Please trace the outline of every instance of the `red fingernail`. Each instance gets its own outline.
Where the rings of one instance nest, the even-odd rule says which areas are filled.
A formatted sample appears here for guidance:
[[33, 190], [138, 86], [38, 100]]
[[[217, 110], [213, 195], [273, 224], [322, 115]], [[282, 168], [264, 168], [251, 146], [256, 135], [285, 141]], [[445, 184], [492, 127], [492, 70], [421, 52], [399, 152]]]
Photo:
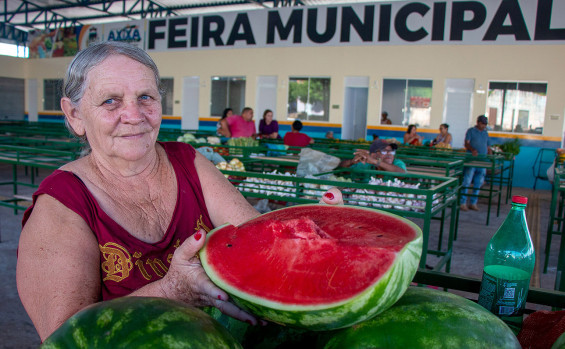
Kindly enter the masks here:
[[202, 236], [202, 233], [198, 232], [195, 234], [194, 233], [194, 237], [196, 241], [200, 240]]
[[327, 191], [324, 195], [324, 197], [330, 200], [333, 200], [334, 199], [334, 195], [332, 193], [328, 192]]
[[216, 297], [220, 300], [222, 300], [222, 299], [221, 295], [219, 295]]
[[253, 325], [252, 321], [250, 320], [246, 320], [244, 321], [250, 325]]

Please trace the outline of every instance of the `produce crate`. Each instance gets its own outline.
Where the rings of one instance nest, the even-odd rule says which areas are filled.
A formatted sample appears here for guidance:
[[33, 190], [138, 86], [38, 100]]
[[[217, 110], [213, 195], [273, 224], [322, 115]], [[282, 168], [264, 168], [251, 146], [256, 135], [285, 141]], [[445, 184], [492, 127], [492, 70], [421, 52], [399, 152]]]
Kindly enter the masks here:
[[561, 236], [557, 269], [557, 276], [555, 285], [555, 289], [565, 291], [565, 278], [563, 278], [563, 271], [565, 271], [565, 242], [563, 238], [565, 230], [565, 168], [563, 167], [563, 163], [558, 162], [554, 170], [554, 180], [552, 186], [552, 195], [549, 213], [549, 217], [547, 230], [547, 234], [543, 272], [546, 273], [548, 265], [553, 234], [554, 235]]
[[247, 172], [254, 172], [259, 173], [277, 171], [283, 173], [288, 172], [293, 174], [296, 173], [296, 169], [298, 164], [298, 159], [294, 158], [274, 157], [248, 157], [244, 158], [239, 158], [244, 165]]
[[406, 164], [408, 172], [429, 175], [462, 178], [464, 162], [462, 159], [446, 158], [437, 158], [437, 157], [421, 155], [422, 156], [400, 154], [395, 157]]
[[[511, 177], [513, 174], [513, 161], [510, 168], [505, 164], [507, 155], [503, 154], [495, 154], [489, 155], [473, 156], [462, 149], [450, 149], [419, 146], [400, 146], [397, 151], [397, 156], [403, 157], [416, 156], [430, 156], [436, 158], [464, 160], [464, 167], [480, 167], [486, 169], [489, 180], [484, 182], [488, 184], [482, 187], [477, 197], [488, 199], [488, 203], [486, 225], [490, 224], [490, 216], [494, 198], [498, 196], [497, 203], [497, 209], [496, 213], [498, 218], [500, 212], [500, 208], [502, 192], [502, 185], [505, 183], [511, 183]], [[507, 192], [506, 196], [511, 195], [507, 187]], [[473, 196], [469, 192], [466, 196]], [[470, 189], [461, 187], [461, 190]]]
[[[404, 217], [419, 218], [423, 220], [423, 232], [424, 238], [422, 259], [419, 264], [422, 268], [426, 267], [427, 253], [440, 257], [439, 262], [432, 268], [439, 270], [444, 267], [449, 272], [450, 268], [453, 238], [456, 230], [457, 196], [459, 185], [459, 180], [455, 178], [418, 175], [414, 174], [394, 174], [394, 177], [380, 184], [359, 183], [356, 176], [386, 176], [391, 177], [391, 173], [379, 171], [353, 171], [345, 169], [323, 174], [317, 177], [312, 176], [303, 178], [290, 175], [283, 175], [276, 173], [263, 173], [228, 171], [222, 170], [245, 197], [268, 199], [291, 204], [315, 203], [319, 201], [326, 190], [334, 186], [340, 188], [344, 196], [344, 200], [346, 204], [372, 207], [397, 214]], [[428, 245], [431, 223], [433, 218], [441, 220], [437, 249], [429, 249]], [[443, 246], [443, 237], [445, 209], [450, 209], [449, 230], [447, 240], [447, 246]], [[401, 182], [406, 186], [393, 186]], [[321, 179], [325, 177], [334, 179]]]
[[16, 137], [30, 137], [47, 140], [53, 140], [68, 139], [72, 137], [66, 127], [62, 122], [2, 122], [0, 125], [0, 135]]
[[70, 137], [66, 139], [46, 139], [43, 137], [28, 137], [18, 136], [20, 137], [12, 136], [0, 135], [0, 144], [5, 145], [19, 146], [54, 150], [69, 151], [79, 153], [83, 145], [75, 138]]
[[[481, 279], [460, 275], [449, 274], [441, 272], [421, 269], [419, 269], [413, 281], [417, 283], [466, 292], [473, 293], [476, 301], [480, 289]], [[534, 287], [530, 287], [527, 297], [527, 302], [533, 304], [548, 306], [561, 309], [565, 308], [565, 292]], [[532, 313], [534, 310], [526, 308], [526, 313]]]
[[[63, 151], [38, 148], [4, 145], [0, 145], [0, 163], [12, 164], [12, 181], [0, 182], [0, 185], [12, 185], [13, 189], [13, 197], [6, 200], [0, 201], [0, 205], [14, 208], [16, 215], [19, 210], [24, 210], [26, 207], [18, 203], [27, 199], [18, 196], [18, 186], [37, 187], [35, 180], [35, 170], [41, 168], [53, 170], [79, 157], [79, 153], [74, 151]], [[26, 171], [30, 167], [30, 182], [20, 182], [18, 179], [18, 168], [23, 167]]]

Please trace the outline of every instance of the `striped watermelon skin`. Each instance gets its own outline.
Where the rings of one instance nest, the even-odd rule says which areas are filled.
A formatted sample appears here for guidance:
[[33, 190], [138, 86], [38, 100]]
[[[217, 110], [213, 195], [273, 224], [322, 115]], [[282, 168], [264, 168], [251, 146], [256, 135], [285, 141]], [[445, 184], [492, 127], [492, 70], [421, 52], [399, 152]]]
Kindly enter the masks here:
[[457, 349], [502, 348], [517, 349], [521, 347], [516, 337], [508, 326], [504, 322], [488, 311], [474, 302], [454, 294], [423, 287], [410, 287], [401, 299], [390, 308], [377, 316], [371, 319], [348, 328], [331, 333], [325, 344], [324, 349], [349, 348], [347, 349], [377, 348], [402, 349], [406, 348], [423, 349], [435, 348], [440, 349]]
[[[314, 304], [292, 304], [268, 299], [246, 292], [245, 284], [238, 286], [226, 281], [222, 274], [210, 260], [209, 240], [201, 252], [200, 256], [204, 269], [212, 281], [229, 294], [237, 305], [255, 315], [276, 323], [314, 331], [323, 331], [347, 327], [370, 318], [390, 307], [402, 296], [413, 278], [417, 269], [422, 250], [422, 233], [418, 226], [403, 218], [388, 213], [366, 208], [352, 207], [340, 207], [319, 205], [299, 205], [272, 212], [277, 216], [278, 211], [293, 210], [288, 212], [299, 216], [302, 209], [308, 209], [314, 206], [318, 209], [338, 210], [343, 209], [353, 209], [369, 219], [374, 215], [378, 215], [380, 220], [392, 221], [413, 232], [413, 236], [400, 248], [394, 252], [394, 257], [387, 270], [376, 280], [367, 286], [360, 292], [346, 299]], [[208, 240], [212, 239], [215, 234], [222, 234], [222, 226], [208, 233]], [[227, 230], [227, 234], [236, 234], [233, 230]]]
[[112, 300], [98, 303], [93, 306], [79, 312], [70, 318], [42, 344], [41, 349], [62, 348], [183, 348], [189, 349], [196, 348], [208, 349], [213, 348], [238, 349], [242, 347], [223, 326], [201, 310], [173, 300], [153, 297], [123, 297]]

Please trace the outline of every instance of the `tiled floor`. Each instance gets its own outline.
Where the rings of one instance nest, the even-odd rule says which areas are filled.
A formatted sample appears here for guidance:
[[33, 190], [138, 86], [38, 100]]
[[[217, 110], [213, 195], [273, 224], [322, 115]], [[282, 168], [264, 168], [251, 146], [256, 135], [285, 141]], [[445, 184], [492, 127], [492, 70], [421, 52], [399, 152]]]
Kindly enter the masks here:
[[[2, 282], [0, 286], [0, 329], [0, 348], [36, 348], [39, 343], [39, 339], [19, 300], [16, 288], [15, 278], [16, 252], [19, 235], [22, 212], [16, 215], [11, 209], [0, 207], [0, 262], [2, 266], [0, 270]], [[481, 212], [461, 212], [457, 239], [454, 243], [451, 273], [480, 278], [482, 272], [483, 254], [489, 240], [504, 219], [511, 205], [502, 203], [500, 216], [496, 218], [496, 211], [494, 206], [491, 215], [491, 222], [489, 226], [485, 226], [486, 214], [486, 205], [480, 201]], [[537, 260], [543, 262], [550, 196], [550, 191], [534, 191], [530, 189], [514, 188], [514, 194], [524, 195], [530, 198], [527, 214], [531, 232], [538, 255]], [[548, 274], [540, 274], [542, 263], [533, 278], [535, 286], [552, 289], [554, 284], [557, 259], [557, 248], [560, 238], [554, 238]], [[11, 179], [12, 174], [10, 166], [0, 165], [0, 182]], [[438, 222], [433, 222], [430, 237], [430, 246], [437, 244], [437, 238]], [[5, 185], [0, 187], [0, 196], [6, 196], [11, 195], [12, 187]], [[29, 188], [21, 188], [20, 193], [29, 195], [34, 191]], [[40, 171], [40, 179], [48, 172]], [[24, 180], [30, 180], [22, 172], [21, 175]], [[429, 261], [433, 264], [435, 257], [430, 257]]]

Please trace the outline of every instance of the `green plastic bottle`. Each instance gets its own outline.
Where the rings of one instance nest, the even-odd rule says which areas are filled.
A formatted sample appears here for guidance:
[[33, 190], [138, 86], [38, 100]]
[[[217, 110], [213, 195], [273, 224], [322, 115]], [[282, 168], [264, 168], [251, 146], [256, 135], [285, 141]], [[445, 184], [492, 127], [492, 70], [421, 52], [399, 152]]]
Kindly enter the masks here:
[[511, 209], [508, 215], [488, 244], [485, 254], [483, 275], [478, 303], [502, 319], [516, 332], [521, 328], [528, 290], [531, 276], [533, 272], [535, 263], [535, 253], [526, 220], [525, 213], [527, 198], [522, 196], [513, 196]]

